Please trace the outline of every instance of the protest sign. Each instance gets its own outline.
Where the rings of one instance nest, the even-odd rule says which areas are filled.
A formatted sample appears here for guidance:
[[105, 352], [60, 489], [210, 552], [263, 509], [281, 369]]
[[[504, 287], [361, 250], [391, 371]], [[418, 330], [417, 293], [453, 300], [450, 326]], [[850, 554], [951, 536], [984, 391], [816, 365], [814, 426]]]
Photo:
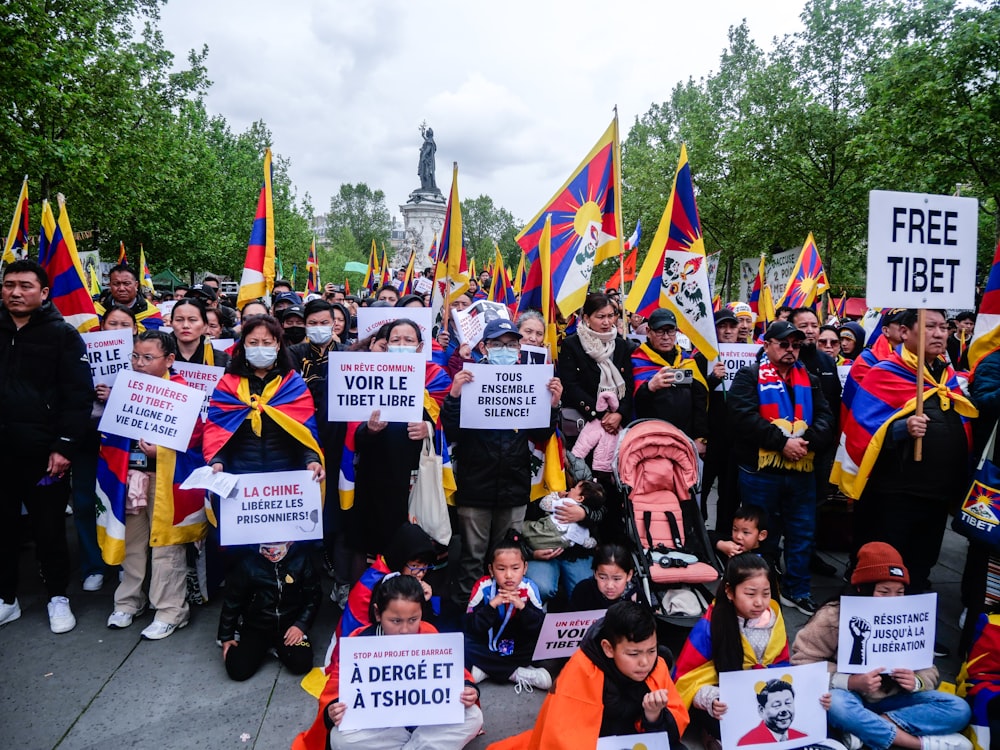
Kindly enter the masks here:
[[872, 306], [918, 308], [974, 307], [978, 219], [978, 200], [973, 198], [887, 191], [870, 191], [869, 196], [869, 212], [866, 302]]
[[827, 717], [819, 698], [829, 690], [829, 675], [824, 661], [811, 664], [719, 673], [720, 701], [728, 706], [724, 719], [720, 722], [722, 746], [726, 748], [744, 747], [777, 750], [800, 747], [827, 739]]
[[461, 342], [474, 348], [481, 340], [486, 325], [494, 319], [503, 319], [510, 320], [510, 314], [508, 309], [504, 304], [485, 300], [478, 300], [464, 310], [456, 310], [452, 312], [456, 331]]
[[889, 670], [899, 667], [915, 670], [931, 667], [934, 659], [933, 648], [936, 632], [937, 593], [929, 593], [902, 597], [841, 597], [838, 651], [838, 671], [845, 673], [865, 673], [879, 667]]
[[669, 735], [665, 732], [653, 732], [640, 734], [599, 737], [596, 746], [596, 750], [670, 750]]
[[339, 699], [347, 708], [340, 726], [341, 730], [406, 726], [423, 726], [461, 723], [465, 716], [460, 699], [464, 684], [464, 642], [461, 633], [348, 637], [340, 640]]
[[176, 304], [177, 300], [167, 300], [157, 304], [157, 307], [164, 319], [169, 319]]
[[525, 429], [545, 427], [550, 424], [552, 399], [547, 385], [553, 374], [553, 365], [515, 365], [505, 366], [465, 363], [464, 369], [473, 372], [473, 380], [462, 385], [460, 427], [471, 429]]
[[[784, 293], [801, 250], [801, 247], [773, 254], [765, 260], [765, 276], [764, 283], [770, 287], [776, 301]], [[740, 260], [740, 275], [738, 287], [738, 299], [744, 301], [749, 300], [751, 287], [759, 269], [759, 256]]]
[[843, 389], [849, 375], [852, 365], [839, 365], [837, 368], [838, 376], [841, 385], [841, 389]]
[[311, 470], [300, 470], [239, 475], [235, 496], [231, 498], [224, 498], [219, 502], [221, 544], [225, 546], [320, 539], [323, 535], [321, 485], [313, 479]]
[[373, 410], [380, 410], [380, 422], [421, 422], [423, 415], [424, 391], [426, 362], [422, 354], [399, 354], [331, 351], [328, 358], [328, 420], [367, 422]]
[[593, 622], [605, 616], [606, 609], [546, 614], [536, 644], [532, 660], [537, 661], [541, 659], [569, 657], [576, 651], [584, 635]]
[[141, 439], [152, 444], [180, 451], [186, 451], [204, 399], [203, 393], [195, 388], [174, 383], [167, 379], [126, 370], [122, 372], [114, 384], [98, 427], [99, 431], [134, 439]]
[[236, 339], [228, 338], [217, 338], [209, 340], [213, 348], [217, 351], [226, 352], [234, 345]]
[[637, 345], [640, 346], [647, 342], [647, 335], [633, 332], [629, 332], [626, 336], [627, 339], [637, 342]]
[[533, 346], [521, 343], [520, 350], [521, 355], [520, 360], [522, 364], [544, 364], [550, 361], [548, 349], [545, 347]]
[[85, 342], [94, 385], [113, 385], [119, 371], [130, 368], [130, 361], [129, 357], [133, 348], [133, 336], [131, 330], [113, 330], [82, 333], [81, 337]]
[[207, 414], [209, 398], [225, 371], [224, 367], [211, 366], [175, 361], [173, 367], [174, 372], [184, 378], [188, 385], [201, 391], [205, 394], [201, 410], [203, 422], [207, 418]]
[[433, 286], [432, 280], [423, 276], [421, 276], [413, 280], [413, 293], [420, 294], [422, 295], [431, 293]]
[[428, 308], [409, 307], [405, 308], [391, 308], [359, 307], [357, 311], [358, 327], [358, 340], [362, 340], [378, 331], [383, 325], [401, 318], [410, 320], [417, 324], [420, 330], [423, 345], [421, 355], [425, 361], [430, 361], [432, 352], [432, 310]]
[[709, 372], [711, 372], [716, 362], [722, 362], [725, 367], [725, 374], [722, 383], [715, 389], [728, 391], [736, 374], [741, 368], [754, 364], [757, 360], [757, 355], [761, 348], [759, 344], [725, 343], [720, 342], [718, 346], [720, 357], [709, 364]]

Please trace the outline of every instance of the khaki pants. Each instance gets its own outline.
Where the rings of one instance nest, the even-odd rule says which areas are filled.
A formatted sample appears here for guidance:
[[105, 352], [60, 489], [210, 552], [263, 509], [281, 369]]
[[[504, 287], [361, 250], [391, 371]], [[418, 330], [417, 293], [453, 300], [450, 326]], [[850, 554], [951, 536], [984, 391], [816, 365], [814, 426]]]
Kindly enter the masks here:
[[[122, 565], [123, 574], [121, 582], [115, 592], [115, 610], [132, 614], [142, 609], [146, 599], [142, 589], [145, 578], [150, 549], [149, 543], [155, 491], [155, 476], [151, 474], [147, 496], [147, 507], [135, 515], [126, 515], [125, 534], [126, 555]], [[186, 599], [186, 583], [187, 567], [186, 550], [184, 545], [152, 547], [152, 560], [149, 587], [149, 599], [156, 611], [155, 619], [168, 624], [180, 625], [189, 619], [189, 606]]]

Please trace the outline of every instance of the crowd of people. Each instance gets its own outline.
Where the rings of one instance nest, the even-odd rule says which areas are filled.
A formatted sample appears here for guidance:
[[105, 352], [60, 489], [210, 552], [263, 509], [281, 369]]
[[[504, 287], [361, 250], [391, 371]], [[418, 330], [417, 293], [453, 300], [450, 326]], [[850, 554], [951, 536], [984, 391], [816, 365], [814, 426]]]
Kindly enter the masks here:
[[[279, 279], [271, 297], [235, 308], [213, 277], [175, 291], [172, 304], [157, 306], [143, 295], [135, 269], [116, 265], [99, 306], [102, 328], [133, 334], [132, 370], [182, 384], [175, 362], [225, 368], [185, 451], [97, 432], [110, 387], [93, 385], [85, 343], [49, 300], [50, 280], [40, 265], [20, 260], [4, 267], [0, 321], [0, 467], [7, 479], [2, 528], [14, 550], [20, 543], [22, 505], [35, 544], [53, 633], [72, 631], [71, 564], [63, 510], [73, 508], [82, 589], [100, 592], [108, 575], [119, 577], [106, 626], [125, 630], [151, 606], [156, 614], [141, 635], [161, 641], [188, 624], [197, 603], [218, 595], [223, 601], [218, 633], [226, 673], [234, 680], [250, 679], [272, 648], [289, 672], [302, 675], [316, 662], [312, 645], [331, 634], [309, 632], [324, 598], [323, 571], [333, 580], [331, 600], [342, 611], [335, 638], [461, 630], [466, 642], [463, 724], [345, 732], [336, 676], [339, 648], [332, 648], [316, 721], [294, 747], [463, 747], [483, 726], [477, 685], [488, 679], [549, 692], [533, 730], [497, 747], [546, 747], [560, 734], [585, 747], [612, 733], [665, 732], [675, 747], [690, 730], [708, 747], [720, 747], [718, 672], [821, 661], [833, 665], [824, 707], [846, 747], [970, 748], [959, 734], [971, 717], [965, 701], [938, 692], [934, 668], [848, 676], [836, 672], [837, 601], [817, 605], [812, 577], [842, 574], [816, 556], [817, 509], [834, 496], [854, 500], [849, 567], [842, 573], [852, 595], [891, 596], [929, 592], [947, 521], [968, 488], [972, 460], [999, 416], [1000, 354], [992, 355], [969, 377], [968, 347], [975, 314], [924, 310], [886, 310], [876, 332], [849, 320], [824, 325], [815, 309], [784, 309], [761, 331], [748, 304], [735, 302], [714, 313], [718, 342], [755, 345], [756, 361], [734, 373], [689, 347], [671, 310], [657, 309], [647, 320], [624, 312], [616, 291], [590, 293], [576, 316], [560, 321], [560, 343], [547, 389], [549, 423], [534, 429], [473, 429], [461, 423], [463, 390], [474, 378], [466, 363], [506, 366], [535, 362], [522, 348], [543, 346], [546, 322], [536, 310], [489, 320], [476, 346], [461, 342], [453, 320], [427, 336], [403, 310], [375, 332], [358, 337], [358, 307], [426, 307], [431, 301], [389, 282], [360, 299], [331, 284], [304, 298]], [[701, 508], [715, 519], [712, 541], [724, 574], [714, 602], [673, 662], [658, 646], [653, 610], [637, 585], [626, 498], [614, 475], [615, 443], [634, 419], [666, 420], [685, 434], [704, 465]], [[323, 538], [314, 543], [269, 539], [254, 547], [222, 547], [214, 524], [224, 499], [178, 488], [184, 471], [199, 464], [237, 475], [306, 469], [324, 487]], [[327, 365], [337, 352], [413, 353], [427, 351], [422, 420], [386, 423], [375, 409], [365, 422], [338, 421], [328, 413]], [[408, 499], [427, 439], [454, 461], [453, 540], [446, 545], [410, 521]], [[572, 658], [535, 663], [531, 657], [546, 611], [606, 609]], [[117, 456], [128, 463], [123, 544], [95, 522], [109, 500], [100, 476]], [[539, 455], [555, 434], [566, 444], [568, 487], [531, 501]], [[971, 548], [963, 590], [969, 648], [983, 609], [988, 550]], [[19, 619], [17, 554], [0, 561], [0, 625]], [[785, 633], [782, 605], [812, 617], [792, 644]], [[454, 313], [483, 298], [488, 275], [449, 305]], [[353, 503], [340, 498], [338, 476], [352, 477]], [[922, 368], [924, 389], [917, 412], [917, 374]], [[789, 736], [762, 724], [775, 742]]]

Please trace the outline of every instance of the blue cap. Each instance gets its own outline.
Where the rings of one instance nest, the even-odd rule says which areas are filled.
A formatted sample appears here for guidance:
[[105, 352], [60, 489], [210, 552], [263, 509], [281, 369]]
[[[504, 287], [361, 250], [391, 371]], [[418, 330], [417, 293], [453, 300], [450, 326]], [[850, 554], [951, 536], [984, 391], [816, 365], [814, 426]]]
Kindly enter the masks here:
[[490, 321], [485, 327], [483, 337], [484, 341], [496, 339], [501, 337], [506, 334], [512, 334], [519, 339], [523, 338], [515, 326], [510, 320], [500, 318]]

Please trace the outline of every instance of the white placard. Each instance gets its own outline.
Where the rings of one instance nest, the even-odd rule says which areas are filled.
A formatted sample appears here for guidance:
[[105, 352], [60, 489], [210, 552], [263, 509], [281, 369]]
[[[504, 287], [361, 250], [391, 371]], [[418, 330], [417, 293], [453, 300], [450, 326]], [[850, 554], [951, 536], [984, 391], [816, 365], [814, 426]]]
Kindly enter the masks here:
[[99, 425], [99, 431], [134, 439], [142, 439], [149, 443], [181, 451], [186, 451], [204, 399], [203, 393], [195, 388], [174, 383], [165, 378], [156, 377], [129, 370], [121, 373], [112, 389]]
[[647, 336], [648, 335], [634, 332], [630, 332], [626, 335], [626, 339], [634, 341], [639, 345], [645, 344], [647, 341]]
[[568, 657], [578, 650], [581, 641], [590, 626], [597, 620], [606, 616], [606, 609], [546, 614], [536, 644], [532, 660], [537, 661], [543, 659]]
[[[775, 299], [779, 298], [784, 293], [801, 250], [801, 246], [789, 250], [771, 254], [765, 261], [765, 284], [770, 286]], [[752, 258], [740, 260], [740, 277], [738, 285], [738, 300], [748, 301], [753, 283], [759, 269], [759, 255]]]
[[973, 307], [975, 303], [975, 282], [978, 218], [978, 201], [973, 198], [887, 191], [870, 191], [869, 196], [869, 217], [866, 301], [869, 306], [923, 308]]
[[934, 664], [933, 646], [936, 634], [937, 593], [917, 595], [896, 597], [841, 596], [837, 670], [844, 673], [864, 673], [880, 667], [887, 670], [899, 667], [915, 670], [927, 668]]
[[669, 735], [665, 732], [648, 733], [599, 737], [596, 746], [596, 750], [670, 750]]
[[761, 347], [757, 344], [725, 343], [719, 342], [719, 358], [709, 363], [708, 371], [712, 373], [715, 363], [721, 361], [725, 367], [725, 374], [722, 383], [715, 389], [728, 391], [737, 372], [743, 367], [753, 365], [757, 360], [757, 355], [760, 351]]
[[478, 300], [464, 310], [456, 310], [451, 313], [455, 323], [455, 328], [461, 343], [474, 347], [481, 341], [485, 327], [489, 322], [495, 319], [501, 319], [510, 320], [510, 312], [504, 304], [485, 300]]
[[838, 377], [840, 381], [841, 386], [841, 390], [843, 390], [850, 372], [852, 365], [838, 365], [837, 367]]
[[234, 345], [236, 339], [228, 338], [218, 338], [214, 339], [210, 339], [210, 343], [213, 349], [225, 353]]
[[218, 495], [223, 498], [231, 497], [235, 492], [240, 476], [222, 471], [215, 472], [211, 466], [203, 466], [194, 469], [180, 485], [180, 490], [197, 489], [205, 489]]
[[328, 420], [333, 421], [350, 421], [367, 422], [373, 410], [380, 410], [380, 422], [421, 422], [423, 411], [426, 362], [422, 354], [402, 354], [330, 351], [328, 359]]
[[173, 309], [177, 302], [178, 301], [172, 299], [163, 301], [157, 304], [157, 306], [163, 318], [166, 319], [170, 318]]
[[311, 470], [239, 475], [235, 496], [220, 500], [220, 541], [223, 546], [321, 539], [323, 535], [321, 485], [313, 479]]
[[131, 330], [123, 329], [82, 333], [81, 337], [85, 342], [94, 385], [113, 385], [118, 374], [122, 370], [129, 369], [130, 361], [129, 357], [133, 348], [133, 336]]
[[719, 673], [720, 702], [727, 704], [727, 711], [720, 721], [722, 746], [726, 748], [744, 747], [777, 750], [801, 747], [827, 738], [827, 715], [820, 703], [820, 697], [829, 690], [829, 676], [825, 662], [817, 662], [813, 664]]
[[433, 288], [433, 284], [432, 280], [423, 276], [420, 276], [413, 281], [413, 292], [421, 295], [430, 293]]
[[402, 318], [410, 320], [417, 324], [420, 330], [423, 347], [421, 355], [426, 361], [430, 361], [432, 354], [432, 310], [427, 307], [422, 308], [412, 307], [403, 308], [365, 307], [359, 307], [357, 311], [358, 329], [358, 341], [375, 333], [385, 324]]
[[473, 380], [462, 385], [460, 427], [471, 429], [526, 429], [546, 427], [550, 425], [552, 398], [547, 385], [553, 374], [553, 365], [515, 365], [505, 366], [465, 363], [464, 369], [473, 372]]
[[340, 642], [340, 701], [347, 707], [339, 729], [343, 730], [405, 726], [423, 726], [461, 723], [464, 719], [464, 709], [460, 700], [464, 684], [464, 642], [461, 633], [399, 635], [343, 638]]
[[529, 345], [525, 344], [521, 344], [520, 348], [522, 364], [544, 364], [550, 362], [548, 348]]
[[205, 396], [201, 411], [203, 421], [207, 420], [207, 414], [209, 399], [217, 384], [225, 372], [225, 368], [221, 367], [175, 361], [173, 367], [174, 372], [184, 378], [188, 385], [204, 392]]

